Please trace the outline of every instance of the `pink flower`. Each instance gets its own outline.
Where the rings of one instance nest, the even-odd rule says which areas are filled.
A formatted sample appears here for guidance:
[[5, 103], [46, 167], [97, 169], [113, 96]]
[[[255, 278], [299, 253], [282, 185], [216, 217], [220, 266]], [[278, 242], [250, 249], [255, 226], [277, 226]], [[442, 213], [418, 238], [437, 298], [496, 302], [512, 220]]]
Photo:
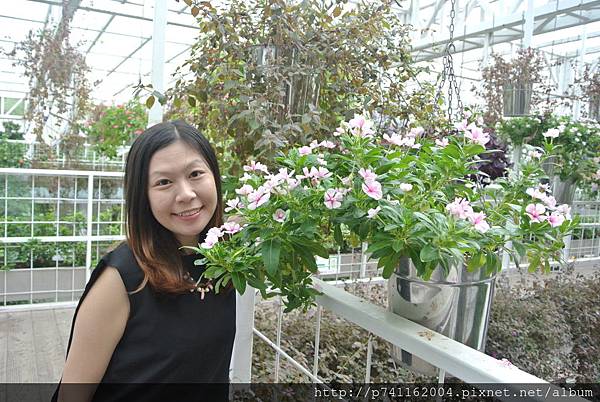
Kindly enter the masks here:
[[255, 191], [249, 194], [248, 195], [248, 203], [249, 201], [248, 209], [253, 210], [264, 204], [269, 200], [270, 196], [270, 191], [262, 186]]
[[543, 200], [546, 198], [546, 194], [538, 189], [530, 188], [529, 187], [526, 191], [527, 194], [536, 199]]
[[280, 168], [278, 173], [277, 176], [282, 179], [285, 180], [289, 179], [294, 172], [288, 172], [287, 168]]
[[225, 210], [225, 212], [230, 212], [230, 211], [238, 208], [241, 206], [239, 198], [236, 197], [226, 202], [227, 207], [223, 210]]
[[555, 212], [553, 213], [547, 217], [547, 220], [552, 227], [557, 227], [562, 225], [562, 224], [565, 220], [565, 216], [559, 213]]
[[340, 193], [335, 189], [331, 189], [327, 190], [324, 196], [324, 202], [325, 206], [329, 209], [335, 209], [340, 207], [341, 205], [341, 201], [343, 201], [343, 195]]
[[286, 217], [286, 213], [285, 211], [281, 209], [277, 209], [273, 215], [273, 219], [278, 222], [282, 223], [285, 221]]
[[319, 147], [319, 144], [317, 140], [313, 140], [309, 145], [309, 146], [311, 149], [311, 150]]
[[383, 139], [387, 142], [391, 144], [399, 146], [403, 146], [405, 144], [405, 140], [401, 135], [397, 134], [392, 134], [392, 136], [387, 135], [389, 134], [383, 134]]
[[341, 178], [342, 184], [345, 186], [350, 186], [352, 182], [352, 181], [350, 177], [343, 177], [345, 178]]
[[246, 172], [257, 171], [261, 171], [265, 173], [269, 173], [267, 167], [263, 164], [259, 162], [251, 161], [249, 165], [247, 165], [243, 166], [243, 170]]
[[567, 204], [561, 204], [561, 205], [557, 207], [555, 212], [564, 215], [567, 220], [571, 220], [571, 207]]
[[551, 196], [547, 196], [542, 199], [542, 201], [550, 208], [554, 208], [556, 205], [556, 201], [555, 197]]
[[435, 144], [440, 147], [443, 148], [449, 145], [449, 142], [447, 138], [442, 138], [444, 139], [437, 139], [435, 140]]
[[236, 194], [244, 196], [247, 195], [253, 192], [254, 190], [252, 186], [247, 184], [244, 184], [243, 186], [235, 190]]
[[218, 238], [213, 236], [207, 236], [204, 241], [200, 246], [202, 248], [206, 249], [210, 249], [218, 242]]
[[468, 220], [474, 225], [475, 229], [481, 233], [483, 233], [487, 232], [490, 228], [489, 224], [485, 221], [486, 216], [483, 212], [480, 212], [476, 213], [470, 213], [468, 216]]
[[367, 169], [361, 168], [358, 173], [363, 178], [365, 182], [368, 182], [373, 181], [377, 179], [377, 175], [372, 171], [369, 169]]
[[467, 131], [467, 125], [468, 123], [466, 119], [465, 119], [458, 123], [455, 123], [454, 125], [455, 129], [456, 129], [459, 131]]
[[401, 183], [400, 186], [399, 186], [402, 191], [405, 192], [411, 191], [413, 187], [413, 185], [408, 183]]
[[286, 180], [289, 190], [292, 190], [297, 187], [300, 183], [300, 181], [296, 179], [292, 178], [290, 178]]
[[355, 115], [354, 118], [349, 121], [349, 125], [352, 129], [353, 134], [362, 137], [371, 137], [375, 133], [372, 129], [373, 123], [372, 121], [368, 120], [362, 115]]
[[455, 200], [451, 203], [446, 206], [446, 210], [450, 212], [450, 214], [460, 219], [466, 219], [473, 211], [472, 207], [469, 205], [469, 201], [465, 199], [461, 198], [455, 198]]
[[333, 134], [335, 137], [339, 137], [341, 135], [345, 133], [345, 129], [342, 127], [338, 127]]
[[484, 146], [491, 140], [488, 134], [483, 132], [481, 128], [476, 126], [473, 122], [467, 127], [467, 131], [465, 131], [465, 137], [469, 139], [473, 143], [475, 143]]
[[373, 209], [373, 208], [368, 210], [368, 218], [372, 219], [373, 218], [376, 216], [381, 209], [380, 205], [379, 207], [378, 205], [377, 207]]
[[416, 137], [419, 136], [425, 132], [424, 128], [419, 126], [420, 127], [416, 127], [412, 128], [408, 134], [408, 136], [412, 137]]
[[243, 229], [242, 228], [238, 223], [234, 222], [227, 222], [222, 225], [222, 228], [226, 234], [234, 234], [239, 232]]
[[223, 236], [223, 232], [221, 228], [215, 227], [213, 227], [209, 229], [207, 233], [207, 237], [213, 237], [218, 238]]
[[308, 155], [312, 153], [312, 148], [308, 146], [301, 146], [303, 147], [299, 148], [299, 153], [301, 156]]
[[526, 210], [527, 215], [530, 217], [530, 222], [542, 222], [545, 218], [546, 217], [542, 215], [546, 210], [545, 206], [542, 204], [536, 203], [538, 204], [531, 204], [527, 205]]
[[325, 140], [320, 143], [320, 146], [325, 147], [323, 148], [334, 149], [336, 147], [335, 143], [332, 142], [327, 140]]
[[362, 184], [362, 190], [370, 197], [376, 200], [380, 200], [382, 197], [382, 187], [380, 183], [374, 180], [372, 181], [368, 181]]

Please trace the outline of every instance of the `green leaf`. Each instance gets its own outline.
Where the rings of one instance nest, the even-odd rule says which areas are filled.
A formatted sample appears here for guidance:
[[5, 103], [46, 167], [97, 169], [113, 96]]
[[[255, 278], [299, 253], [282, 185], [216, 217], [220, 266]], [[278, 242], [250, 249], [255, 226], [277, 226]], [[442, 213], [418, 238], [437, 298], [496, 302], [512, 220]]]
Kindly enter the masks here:
[[194, 97], [190, 96], [188, 96], [188, 103], [191, 107], [195, 107], [196, 105], [196, 99]]
[[145, 103], [147, 108], [150, 109], [154, 105], [155, 101], [155, 97], [151, 95], [151, 96], [148, 97]]
[[231, 275], [232, 281], [234, 286], [239, 293], [242, 294], [245, 292], [246, 286], [246, 282], [244, 276], [236, 272], [232, 272]]
[[485, 264], [486, 260], [485, 254], [480, 252], [480, 253], [475, 254], [469, 261], [467, 267], [467, 271], [472, 272], [476, 270]]
[[426, 262], [434, 261], [435, 260], [439, 258], [439, 254], [437, 249], [432, 246], [431, 244], [427, 244], [426, 246], [421, 249], [419, 256], [421, 261]]
[[512, 244], [515, 249], [521, 258], [526, 254], [526, 249], [523, 244], [519, 242], [513, 241]]
[[343, 247], [343, 237], [341, 229], [341, 225], [337, 224], [339, 225], [335, 225], [334, 232], [334, 238], [337, 244], [341, 247]]
[[534, 254], [529, 260], [528, 272], [535, 272], [540, 265], [540, 258], [539, 254]]
[[334, 10], [333, 13], [332, 13], [334, 17], [339, 17], [337, 16], [341, 15], [342, 10], [341, 6], [337, 6]]
[[275, 276], [278, 269], [279, 263], [281, 244], [280, 240], [276, 239], [269, 239], [262, 242], [262, 253], [263, 261], [265, 265], [267, 271], [271, 276]]

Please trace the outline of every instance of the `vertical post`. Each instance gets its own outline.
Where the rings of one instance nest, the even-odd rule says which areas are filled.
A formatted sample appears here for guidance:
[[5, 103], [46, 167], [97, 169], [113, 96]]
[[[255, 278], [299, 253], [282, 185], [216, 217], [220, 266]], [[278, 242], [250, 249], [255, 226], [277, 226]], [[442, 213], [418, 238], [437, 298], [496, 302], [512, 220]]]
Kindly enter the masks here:
[[236, 294], [236, 332], [232, 357], [232, 369], [231, 382], [236, 383], [251, 383], [251, 378], [253, 339], [254, 313], [255, 293], [255, 289], [247, 285], [246, 292], [242, 295]]
[[527, 4], [527, 8], [525, 14], [524, 33], [523, 44], [523, 48], [527, 48], [531, 47], [532, 40], [534, 27], [534, 0], [528, 0]]
[[92, 228], [93, 214], [93, 183], [94, 177], [93, 173], [88, 175], [87, 204], [87, 226], [86, 249], [86, 263], [85, 270], [86, 284], [89, 281], [91, 272], [90, 271], [92, 263], [92, 238], [93, 232]]
[[[584, 67], [584, 60], [585, 54], [587, 50], [586, 46], [587, 38], [587, 26], [585, 23], [583, 27], [581, 46], [579, 53], [579, 57], [577, 69], [577, 78], [581, 78], [583, 73]], [[576, 90], [575, 94], [577, 97], [574, 103], [573, 119], [576, 120], [580, 118], [581, 108], [581, 101], [579, 98], [580, 93]]]
[[[519, 171], [520, 167], [519, 167], [522, 151], [522, 144], [514, 146], [512, 158], [513, 165], [511, 174], [515, 175], [515, 176], [519, 175]], [[507, 241], [504, 246], [507, 250], [505, 250], [502, 255], [502, 264], [501, 269], [504, 270], [508, 269], [510, 265], [510, 255], [508, 250], [512, 250], [512, 241]]]
[[360, 272], [359, 277], [362, 278], [366, 277], [367, 258], [366, 251], [368, 247], [368, 244], [364, 241], [361, 245], [361, 259]]
[[369, 334], [367, 346], [367, 356], [365, 378], [365, 383], [370, 383], [370, 379], [372, 362], [372, 335], [370, 332]]
[[314, 348], [315, 348], [314, 352], [313, 369], [313, 374], [316, 378], [318, 374], [319, 351], [320, 347], [320, 327], [323, 307], [320, 304], [317, 308], [316, 318], [315, 341]]
[[[152, 40], [153, 47], [152, 68], [152, 84], [154, 89], [162, 94], [164, 91], [164, 69], [165, 57], [164, 53], [165, 41], [165, 34], [167, 22], [167, 0], [154, 0], [154, 7], [153, 35]], [[148, 118], [148, 127], [163, 121], [162, 107], [158, 101], [156, 101], [150, 111]]]
[[[281, 347], [282, 320], [283, 316], [283, 303], [280, 295], [279, 297], [278, 304], [278, 315], [277, 324], [276, 339], [276, 343], [277, 347]], [[279, 382], [280, 358], [280, 354], [279, 350], [276, 350], [275, 365], [275, 377], [274, 382], [277, 383]]]

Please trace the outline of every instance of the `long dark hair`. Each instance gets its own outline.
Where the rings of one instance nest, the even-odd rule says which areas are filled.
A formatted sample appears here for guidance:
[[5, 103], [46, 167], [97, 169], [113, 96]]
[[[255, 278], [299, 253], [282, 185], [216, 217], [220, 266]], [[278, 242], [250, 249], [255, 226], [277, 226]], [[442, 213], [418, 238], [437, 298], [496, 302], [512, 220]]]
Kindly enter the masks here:
[[200, 236], [201, 237], [212, 227], [220, 226], [223, 222], [223, 206], [221, 184], [221, 178], [216, 155], [208, 140], [194, 127], [180, 120], [157, 124], [147, 129], [135, 139], [128, 154], [126, 162], [124, 184], [125, 189], [126, 233], [127, 242], [145, 275], [144, 280], [136, 291], [140, 290], [148, 283], [158, 293], [177, 294], [189, 291], [193, 286], [184, 280], [181, 257], [178, 249], [181, 245], [174, 235], [157, 221], [152, 213], [148, 196], [148, 181], [150, 160], [156, 152], [177, 141], [183, 141], [192, 148], [198, 151], [207, 163], [214, 177], [217, 194], [217, 204], [215, 212]]

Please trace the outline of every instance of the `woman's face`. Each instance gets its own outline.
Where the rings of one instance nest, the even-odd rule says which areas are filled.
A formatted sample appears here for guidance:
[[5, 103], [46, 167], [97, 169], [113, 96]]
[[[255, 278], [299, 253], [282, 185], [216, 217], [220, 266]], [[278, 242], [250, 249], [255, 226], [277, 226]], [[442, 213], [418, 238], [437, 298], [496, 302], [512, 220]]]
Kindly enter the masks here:
[[155, 218], [160, 224], [173, 233], [182, 245], [193, 246], [198, 246], [198, 235], [206, 226], [214, 214], [217, 204], [217, 194], [214, 177], [207, 163], [198, 151], [183, 141], [179, 140], [156, 152], [151, 158], [149, 166], [148, 196], [151, 210]]

